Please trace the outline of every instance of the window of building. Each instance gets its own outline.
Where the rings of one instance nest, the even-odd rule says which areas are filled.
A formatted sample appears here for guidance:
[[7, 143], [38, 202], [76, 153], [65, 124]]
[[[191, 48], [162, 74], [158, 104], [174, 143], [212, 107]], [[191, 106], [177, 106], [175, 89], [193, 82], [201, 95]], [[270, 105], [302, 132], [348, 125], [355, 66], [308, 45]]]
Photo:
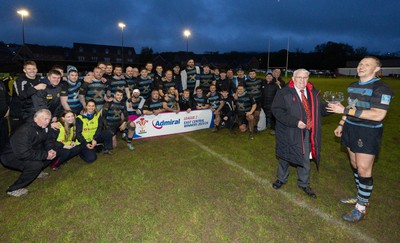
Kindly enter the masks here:
[[78, 59], [80, 61], [85, 61], [85, 57], [83, 56], [79, 56]]
[[93, 56], [92, 55], [91, 60], [97, 62], [98, 58], [99, 57]]
[[121, 63], [122, 62], [122, 58], [116, 58], [116, 62]]
[[117, 51], [118, 56], [119, 55], [121, 55], [121, 50], [119, 48]]
[[96, 53], [96, 48], [93, 48], [92, 51], [94, 53]]
[[104, 59], [104, 63], [105, 62], [109, 63], [110, 62], [110, 58], [109, 57], [105, 57]]
[[105, 49], [105, 54], [109, 54], [109, 49]]
[[128, 57], [127, 62], [132, 63], [133, 61], [133, 59], [129, 58]]
[[79, 47], [79, 52], [83, 53], [82, 52], [84, 51], [83, 47]]

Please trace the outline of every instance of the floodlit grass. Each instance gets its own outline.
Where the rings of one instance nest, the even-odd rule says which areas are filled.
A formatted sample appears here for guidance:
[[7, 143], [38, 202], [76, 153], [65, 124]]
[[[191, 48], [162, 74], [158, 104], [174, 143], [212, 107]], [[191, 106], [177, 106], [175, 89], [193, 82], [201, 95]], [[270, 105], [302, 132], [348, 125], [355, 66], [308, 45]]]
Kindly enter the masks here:
[[[49, 179], [35, 181], [28, 187], [29, 195], [21, 198], [11, 198], [4, 193], [0, 194], [0, 238], [2, 242], [38, 241], [65, 242], [86, 242], [91, 241], [114, 242], [119, 241], [204, 242], [274, 242], [360, 242], [371, 240], [382, 242], [400, 242], [399, 225], [400, 211], [398, 158], [400, 158], [398, 125], [400, 101], [395, 96], [385, 124], [382, 150], [374, 168], [374, 189], [367, 219], [357, 224], [351, 224], [341, 221], [341, 216], [353, 207], [340, 204], [337, 198], [355, 194], [355, 189], [347, 158], [338, 140], [332, 135], [340, 116], [334, 115], [323, 118], [323, 139], [322, 158], [319, 173], [313, 165], [311, 173], [311, 184], [319, 199], [312, 200], [296, 187], [296, 171], [292, 168], [288, 183], [279, 191], [272, 190], [270, 183], [275, 179], [277, 164], [275, 156], [275, 139], [266, 132], [256, 134], [255, 140], [248, 140], [248, 134], [231, 135], [224, 129], [216, 134], [209, 130], [135, 141], [136, 151], [130, 152], [122, 140], [112, 156], [100, 155], [98, 161], [92, 164], [86, 164], [75, 158], [57, 172], [50, 171]], [[330, 90], [344, 91], [353, 78], [323, 79], [311, 78], [312, 82], [322, 91]], [[0, 167], [0, 187], [4, 190], [18, 177], [19, 173]], [[386, 80], [397, 95], [400, 90], [400, 80]], [[204, 150], [195, 143], [207, 146], [211, 153]]]

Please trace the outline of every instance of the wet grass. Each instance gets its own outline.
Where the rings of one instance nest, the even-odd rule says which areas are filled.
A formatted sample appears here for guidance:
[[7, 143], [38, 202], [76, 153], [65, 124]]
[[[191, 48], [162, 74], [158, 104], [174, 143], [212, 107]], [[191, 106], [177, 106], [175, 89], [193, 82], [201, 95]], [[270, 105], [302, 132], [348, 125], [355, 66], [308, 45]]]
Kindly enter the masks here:
[[[334, 242], [376, 240], [380, 242], [399, 242], [400, 199], [398, 193], [398, 179], [400, 175], [397, 161], [400, 156], [398, 124], [400, 114], [398, 98], [394, 97], [385, 125], [382, 150], [374, 169], [374, 189], [367, 219], [357, 224], [347, 224], [340, 220], [341, 214], [348, 212], [352, 207], [338, 203], [338, 198], [356, 193], [346, 154], [340, 146], [339, 140], [334, 138], [333, 131], [340, 117], [335, 115], [323, 118], [323, 138], [322, 159], [319, 172], [312, 165], [311, 184], [318, 196], [317, 200], [309, 199], [296, 186], [296, 171], [292, 168], [288, 183], [279, 191], [273, 190], [269, 183], [274, 180], [277, 166], [275, 155], [275, 139], [266, 132], [256, 134], [255, 140], [248, 140], [248, 134], [230, 135], [225, 129], [216, 134], [209, 130], [135, 141], [136, 151], [130, 153], [122, 140], [112, 156], [100, 155], [98, 161], [92, 164], [85, 164], [78, 159], [73, 159], [59, 171], [51, 172], [48, 179], [34, 181], [28, 188], [30, 193], [24, 198], [11, 198], [4, 193], [0, 194], [0, 238], [2, 242], [39, 241], [65, 242], [78, 241], [97, 241], [110, 242], [114, 241], [211, 242], [227, 241], [232, 242]], [[351, 79], [310, 79], [322, 91], [331, 90], [344, 91]], [[0, 187], [4, 190], [18, 177], [19, 173], [0, 167]], [[397, 94], [400, 90], [400, 80], [387, 81]], [[218, 154], [209, 153], [190, 141], [191, 138]], [[240, 167], [229, 166], [223, 158], [227, 159]], [[364, 239], [354, 232], [365, 234]], [[250, 171], [251, 175], [244, 173], [243, 169]]]

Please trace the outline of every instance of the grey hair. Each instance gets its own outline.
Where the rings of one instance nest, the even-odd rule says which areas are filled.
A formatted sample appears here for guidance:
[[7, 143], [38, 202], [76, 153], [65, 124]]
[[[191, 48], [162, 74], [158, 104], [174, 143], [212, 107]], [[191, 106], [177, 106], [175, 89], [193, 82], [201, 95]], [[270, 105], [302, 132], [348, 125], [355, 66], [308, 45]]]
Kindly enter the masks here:
[[51, 118], [51, 112], [47, 109], [40, 109], [34, 114], [34, 118], [35, 118], [44, 113], [50, 116]]
[[302, 69], [298, 69], [293, 72], [293, 79], [295, 77], [298, 72], [302, 72], [307, 73], [308, 77], [310, 73], [308, 70], [307, 70], [303, 68]]

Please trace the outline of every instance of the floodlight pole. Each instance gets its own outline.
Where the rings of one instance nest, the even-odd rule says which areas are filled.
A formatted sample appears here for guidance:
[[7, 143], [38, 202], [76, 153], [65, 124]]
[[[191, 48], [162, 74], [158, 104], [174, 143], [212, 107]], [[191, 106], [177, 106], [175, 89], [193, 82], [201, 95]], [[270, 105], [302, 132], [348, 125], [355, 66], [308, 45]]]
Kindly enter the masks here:
[[267, 63], [267, 71], [268, 73], [270, 62], [270, 40], [269, 38], [268, 48]]
[[121, 65], [123, 70], [124, 68], [124, 49], [123, 51], [124, 47], [124, 28], [127, 26], [123, 23], [121, 21], [118, 25], [121, 29], [121, 54], [122, 60]]
[[285, 76], [287, 79], [288, 69], [289, 55], [289, 49], [290, 37], [288, 37], [287, 51], [286, 62]]
[[20, 9], [22, 10], [18, 10], [17, 13], [21, 15], [22, 29], [22, 45], [25, 45], [25, 38], [24, 23], [24, 17], [29, 15], [29, 12], [26, 10], [24, 9]]
[[191, 34], [190, 30], [187, 29], [183, 31], [183, 35], [185, 36], [186, 40], [186, 59], [188, 59], [188, 41], [189, 37]]

